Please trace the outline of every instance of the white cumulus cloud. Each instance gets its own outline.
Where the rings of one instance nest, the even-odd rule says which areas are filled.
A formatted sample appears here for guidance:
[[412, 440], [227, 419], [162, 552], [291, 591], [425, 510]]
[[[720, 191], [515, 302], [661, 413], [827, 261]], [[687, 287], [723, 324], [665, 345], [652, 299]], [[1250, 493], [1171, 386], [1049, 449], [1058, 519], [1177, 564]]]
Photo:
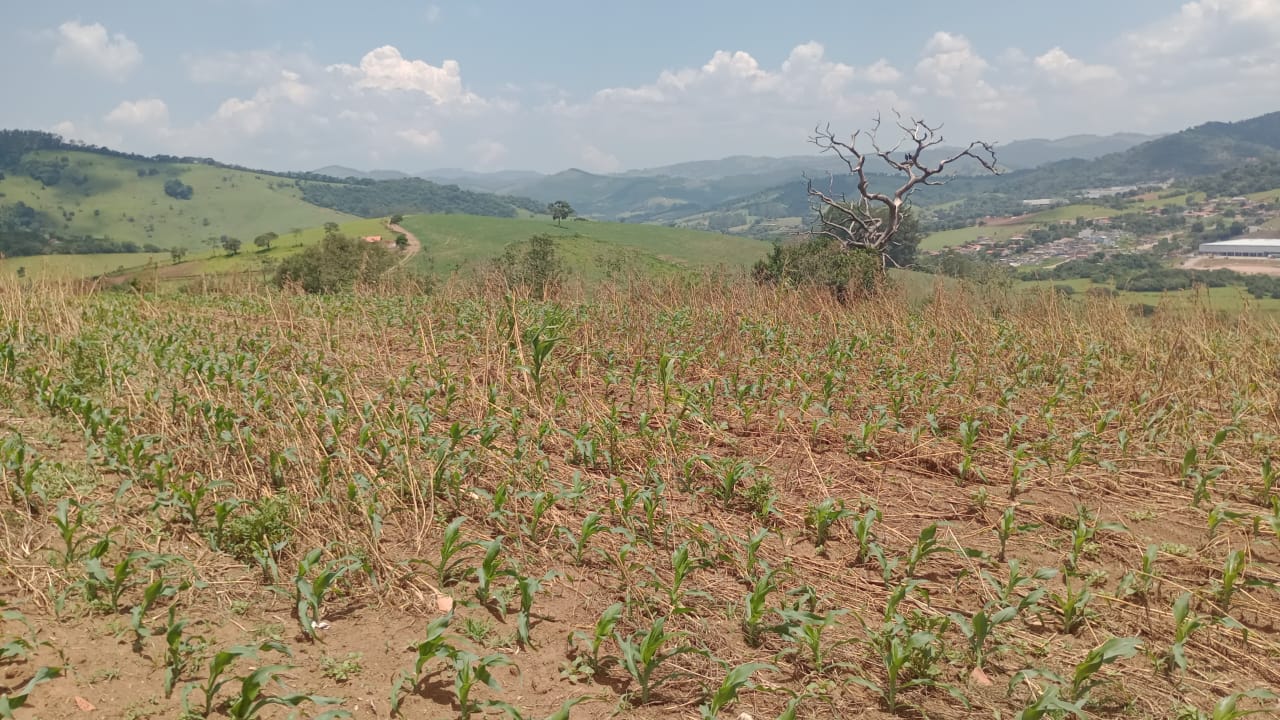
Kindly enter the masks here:
[[100, 23], [84, 24], [77, 21], [68, 21], [57, 27], [55, 58], [59, 62], [75, 65], [112, 79], [123, 80], [141, 63], [142, 54], [136, 43], [120, 33], [112, 34]]

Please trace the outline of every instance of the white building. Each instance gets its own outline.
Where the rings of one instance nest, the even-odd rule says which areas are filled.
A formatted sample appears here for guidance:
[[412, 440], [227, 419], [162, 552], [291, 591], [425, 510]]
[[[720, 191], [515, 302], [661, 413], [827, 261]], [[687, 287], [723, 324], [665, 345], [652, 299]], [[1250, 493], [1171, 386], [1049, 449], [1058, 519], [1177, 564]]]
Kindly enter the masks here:
[[1211, 256], [1234, 257], [1280, 258], [1280, 239], [1250, 238], [1200, 244], [1198, 254]]

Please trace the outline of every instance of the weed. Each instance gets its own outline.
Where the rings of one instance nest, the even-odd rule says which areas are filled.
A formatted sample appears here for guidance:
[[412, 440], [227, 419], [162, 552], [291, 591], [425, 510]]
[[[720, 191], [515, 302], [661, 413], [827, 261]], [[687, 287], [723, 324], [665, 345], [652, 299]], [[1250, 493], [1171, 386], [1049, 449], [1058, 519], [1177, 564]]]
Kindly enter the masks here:
[[338, 683], [344, 683], [364, 672], [361, 662], [363, 655], [358, 652], [351, 652], [340, 658], [327, 655], [321, 657], [320, 662], [322, 674], [326, 677]]

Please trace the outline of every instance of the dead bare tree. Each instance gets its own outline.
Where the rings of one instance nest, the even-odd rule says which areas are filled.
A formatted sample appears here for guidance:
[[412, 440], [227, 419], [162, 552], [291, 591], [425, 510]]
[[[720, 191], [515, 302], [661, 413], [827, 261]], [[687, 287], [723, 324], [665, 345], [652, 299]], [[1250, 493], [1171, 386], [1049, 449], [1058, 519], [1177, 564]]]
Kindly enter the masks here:
[[[818, 215], [817, 234], [835, 239], [846, 249], [861, 249], [880, 254], [885, 267], [890, 263], [889, 249], [902, 223], [908, 197], [917, 187], [944, 184], [943, 171], [964, 157], [978, 162], [987, 172], [998, 174], [994, 144], [975, 140], [968, 147], [933, 164], [927, 163], [926, 152], [942, 143], [941, 125], [930, 126], [922, 118], [905, 120], [895, 112], [897, 128], [903, 133], [892, 147], [883, 149], [878, 138], [882, 120], [878, 115], [869, 131], [856, 130], [848, 141], [839, 140], [829, 126], [816, 128], [811, 141], [825, 153], [833, 152], [847, 165], [850, 174], [856, 176], [858, 197], [852, 199], [834, 192], [834, 177], [827, 193], [815, 188], [812, 179], [808, 180], [808, 191]], [[871, 190], [866, 163], [869, 158], [878, 158], [890, 169], [905, 176], [905, 180], [890, 194]], [[870, 151], [857, 147], [863, 136], [870, 145]]]

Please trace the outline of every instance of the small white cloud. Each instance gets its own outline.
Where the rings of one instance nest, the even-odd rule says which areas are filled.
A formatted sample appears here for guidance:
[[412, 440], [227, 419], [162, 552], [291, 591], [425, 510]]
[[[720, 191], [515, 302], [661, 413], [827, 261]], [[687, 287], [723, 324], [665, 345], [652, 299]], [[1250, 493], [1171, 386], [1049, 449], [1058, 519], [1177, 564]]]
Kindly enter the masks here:
[[439, 132], [435, 130], [424, 131], [415, 129], [407, 129], [396, 132], [396, 136], [400, 138], [412, 146], [421, 150], [429, 150], [441, 144], [442, 138]]
[[142, 55], [137, 45], [123, 34], [110, 34], [103, 25], [96, 23], [86, 25], [76, 21], [67, 21], [57, 28], [57, 45], [55, 49], [55, 60], [62, 63], [77, 65], [106, 77], [122, 81], [141, 63]]
[[387, 91], [406, 91], [419, 92], [430, 97], [438, 104], [460, 103], [464, 104], [480, 102], [479, 98], [463, 88], [459, 62], [447, 59], [438, 67], [421, 60], [408, 60], [393, 46], [383, 46], [370, 51], [362, 58], [358, 67], [347, 65], [331, 65], [329, 70], [354, 79], [357, 88]]
[[425, 18], [427, 23], [432, 24], [438, 23], [442, 15], [442, 10], [440, 6], [436, 4], [429, 4], [424, 13]]
[[152, 98], [133, 101], [123, 101], [104, 117], [107, 122], [118, 125], [157, 127], [162, 128], [168, 126], [169, 114], [167, 106], [162, 100]]

